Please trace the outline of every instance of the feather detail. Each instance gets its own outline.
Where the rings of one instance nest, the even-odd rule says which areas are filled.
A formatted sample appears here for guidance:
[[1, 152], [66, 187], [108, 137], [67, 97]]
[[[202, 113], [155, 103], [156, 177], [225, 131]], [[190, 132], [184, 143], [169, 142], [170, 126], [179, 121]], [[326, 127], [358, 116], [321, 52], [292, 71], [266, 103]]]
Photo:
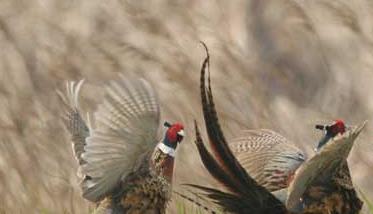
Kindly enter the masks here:
[[[207, 212], [211, 214], [215, 214], [219, 213], [217, 212], [211, 208], [212, 204], [208, 204], [209, 202], [202, 197], [197, 193], [192, 192], [195, 198], [192, 198], [192, 196], [190, 196], [184, 193], [178, 192], [180, 191], [173, 190], [173, 193], [178, 196], [187, 201], [193, 204]], [[199, 200], [203, 200], [205, 202], [200, 202]], [[197, 198], [199, 199], [194, 199]], [[206, 205], [207, 204], [209, 205]]]
[[237, 185], [243, 187], [251, 181], [245, 170], [242, 167], [236, 159], [228, 146], [219, 124], [216, 110], [215, 109], [210, 82], [210, 74], [208, 71], [208, 86], [206, 89], [205, 82], [205, 77], [206, 69], [210, 70], [209, 69], [209, 54], [206, 46], [203, 42], [207, 55], [202, 65], [200, 82], [201, 98], [203, 109], [203, 113], [206, 127], [208, 134], [210, 145], [217, 161], [224, 170], [229, 173], [232, 179], [236, 181]]
[[86, 162], [82, 167], [82, 172], [89, 177], [82, 183], [83, 193], [83, 197], [94, 202], [98, 201], [104, 197], [120, 184], [123, 179], [136, 168], [135, 166], [142, 161], [143, 155], [153, 151], [158, 142], [157, 137], [160, 115], [159, 106], [156, 94], [150, 84], [144, 80], [140, 79], [127, 80], [122, 74], [118, 80], [112, 82], [105, 89], [105, 94], [103, 102], [99, 106], [95, 114], [96, 122], [96, 127], [86, 141], [85, 151], [81, 156]]
[[[61, 91], [57, 91], [57, 94], [63, 104], [64, 112], [62, 119], [66, 128], [71, 135], [72, 147], [73, 152], [75, 157], [79, 164], [79, 166], [87, 162], [83, 161], [82, 155], [84, 152], [84, 147], [86, 143], [86, 139], [90, 134], [90, 128], [86, 124], [82, 117], [81, 118], [79, 103], [79, 94], [82, 86], [85, 80], [81, 80], [78, 82], [66, 82], [66, 93], [62, 93]], [[81, 173], [79, 168], [78, 170], [78, 176], [81, 178], [85, 177]]]
[[292, 176], [298, 168], [306, 159], [305, 153], [297, 147], [294, 143], [289, 141], [284, 137], [273, 131], [265, 129], [261, 129], [257, 130], [245, 130], [236, 138], [231, 141], [229, 145], [230, 145], [236, 157], [248, 173], [261, 185], [267, 188], [268, 190], [273, 191], [279, 190], [287, 187]]
[[237, 213], [246, 213], [250, 212], [257, 213], [286, 213], [286, 207], [278, 199], [262, 186], [258, 185], [256, 181], [247, 174], [245, 170], [240, 164], [234, 156], [228, 145], [218, 122], [217, 114], [214, 105], [210, 81], [210, 77], [208, 77], [208, 85], [207, 90], [205, 84], [205, 71], [209, 64], [209, 54], [206, 46], [202, 43], [206, 49], [207, 55], [202, 65], [201, 72], [200, 86], [203, 111], [205, 123], [208, 134], [210, 145], [214, 154], [214, 158], [205, 148], [200, 136], [197, 126], [196, 127], [196, 143], [202, 160], [206, 168], [214, 177], [233, 193], [226, 193], [219, 190], [194, 185], [190, 185], [207, 193], [207, 196], [215, 201], [225, 209]]
[[264, 214], [268, 213], [275, 214], [284, 214], [288, 213], [285, 208], [282, 204], [274, 203], [267, 203], [266, 206], [258, 206], [255, 201], [229, 193], [224, 192], [216, 189], [192, 184], [186, 184], [193, 188], [201, 190], [203, 195], [205, 195], [222, 208], [224, 212], [240, 214], [250, 213], [257, 214]]
[[195, 143], [199, 152], [199, 154], [204, 165], [211, 175], [233, 193], [240, 194], [244, 194], [243, 189], [244, 191], [244, 187], [240, 186], [237, 186], [237, 185], [231, 177], [227, 174], [225, 170], [223, 170], [205, 146], [201, 137], [196, 120], [195, 122], [195, 126], [196, 138]]

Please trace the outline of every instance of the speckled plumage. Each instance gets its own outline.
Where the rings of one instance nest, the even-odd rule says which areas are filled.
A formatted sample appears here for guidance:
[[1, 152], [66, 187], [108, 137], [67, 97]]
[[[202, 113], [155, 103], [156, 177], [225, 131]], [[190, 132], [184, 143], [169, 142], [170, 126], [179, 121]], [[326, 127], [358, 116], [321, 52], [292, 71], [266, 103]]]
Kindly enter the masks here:
[[124, 76], [120, 76], [119, 80], [113, 81], [105, 89], [105, 96], [95, 115], [95, 129], [88, 120], [88, 126], [81, 116], [78, 104], [78, 97], [83, 81], [76, 83], [70, 81], [67, 85], [67, 93], [58, 92], [64, 104], [65, 113], [63, 117], [64, 124], [71, 135], [74, 154], [79, 164], [78, 174], [81, 179], [81, 185], [84, 198], [96, 204], [95, 213], [106, 213], [118, 214], [122, 213], [133, 214], [139, 213], [158, 214], [164, 213], [171, 194], [171, 186], [174, 163], [174, 157], [164, 153], [156, 146], [163, 141], [157, 137], [159, 126], [159, 106], [154, 90], [145, 80], [127, 80]]
[[347, 161], [344, 161], [337, 169], [336, 174], [330, 178], [332, 179], [321, 179], [313, 183], [313, 185], [303, 194], [303, 198], [304, 206], [305, 213], [317, 213], [319, 212], [325, 214], [329, 213], [342, 214], [357, 214], [361, 210], [363, 203], [359, 198], [353, 186], [348, 166]]
[[172, 175], [170, 177], [163, 174], [165, 168], [174, 166], [165, 163], [171, 158], [157, 149], [153, 154], [147, 154], [136, 169], [125, 177], [114, 191], [97, 204], [95, 213], [100, 214], [112, 213], [141, 214], [160, 214], [165, 213], [166, 207], [171, 195], [171, 183]]
[[[332, 212], [338, 214], [349, 213], [347, 214], [358, 213], [362, 206], [362, 204], [354, 188], [346, 159], [352, 146], [347, 145], [343, 146], [343, 141], [336, 143], [342, 145], [340, 148], [335, 146], [327, 151], [312, 157], [312, 161], [327, 166], [316, 169], [312, 167], [302, 171], [302, 175], [294, 177], [294, 173], [306, 160], [303, 152], [292, 143], [280, 135], [270, 130], [251, 130], [243, 132], [239, 137], [232, 140], [230, 145], [236, 157], [250, 175], [261, 185], [265, 187], [270, 191], [276, 191], [289, 186], [294, 178], [298, 184], [289, 191], [299, 189], [299, 186], [308, 186], [302, 196], [303, 204], [303, 212], [309, 213], [322, 211], [325, 213]], [[317, 176], [308, 183], [300, 183], [299, 180], [309, 179], [312, 175]], [[353, 145], [353, 140], [348, 142]], [[286, 202], [286, 195], [283, 201]]]
[[271, 130], [261, 129], [256, 130], [246, 130], [241, 132], [239, 136], [230, 141], [229, 145], [235, 156], [249, 174], [261, 185], [271, 191], [275, 191], [287, 187], [294, 172], [306, 159], [305, 153], [301, 150], [292, 142], [281, 135]]

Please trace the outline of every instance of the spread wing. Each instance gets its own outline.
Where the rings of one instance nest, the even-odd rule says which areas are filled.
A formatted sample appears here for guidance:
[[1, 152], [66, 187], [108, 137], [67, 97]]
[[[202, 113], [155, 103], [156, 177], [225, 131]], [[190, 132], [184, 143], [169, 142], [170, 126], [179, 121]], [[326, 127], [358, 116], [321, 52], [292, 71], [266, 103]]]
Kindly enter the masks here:
[[[89, 135], [89, 129], [85, 122], [82, 118], [78, 101], [80, 89], [83, 84], [84, 80], [77, 82], [66, 82], [66, 92], [56, 91], [62, 101], [64, 110], [64, 113], [62, 117], [65, 126], [68, 131], [71, 135], [72, 146], [75, 157], [80, 165], [84, 164], [86, 162], [82, 159], [81, 155], [84, 151], [84, 147], [86, 143], [86, 139]], [[79, 171], [78, 173], [78, 177], [83, 177]]]
[[355, 140], [365, 126], [365, 121], [364, 123], [347, 131], [343, 135], [339, 135], [332, 139], [317, 153], [298, 169], [296, 173], [293, 181], [289, 187], [287, 200], [286, 204], [290, 210], [294, 210], [299, 205], [300, 199], [308, 187], [312, 185], [315, 180], [327, 177], [331, 177], [331, 175], [335, 174], [336, 170], [342, 164], [345, 162], [353, 145]]
[[258, 130], [249, 130], [243, 131], [239, 137], [232, 140], [230, 146], [238, 160], [249, 174], [261, 185], [271, 191], [275, 191], [287, 187], [289, 182], [290, 177], [294, 174], [295, 170], [305, 161], [306, 155], [294, 144], [281, 135], [273, 131], [264, 129]]
[[82, 185], [83, 191], [83, 197], [91, 201], [97, 201], [113, 190], [120, 182], [124, 178], [131, 172], [141, 157], [153, 150], [157, 142], [157, 133], [159, 126], [160, 113], [158, 101], [155, 92], [148, 82], [141, 79], [131, 80], [127, 80], [124, 76], [120, 76], [119, 80], [113, 81], [105, 89], [105, 95], [102, 103], [95, 114], [96, 124], [96, 128], [91, 131], [91, 135], [86, 139], [86, 143], [82, 157], [86, 163], [82, 165], [82, 172], [87, 176]]

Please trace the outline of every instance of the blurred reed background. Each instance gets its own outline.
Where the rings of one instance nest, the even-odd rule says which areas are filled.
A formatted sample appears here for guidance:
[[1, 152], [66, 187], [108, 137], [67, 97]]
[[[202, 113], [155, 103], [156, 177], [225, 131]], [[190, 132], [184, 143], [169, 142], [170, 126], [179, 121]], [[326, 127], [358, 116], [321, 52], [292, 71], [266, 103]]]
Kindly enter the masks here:
[[[89, 213], [89, 204], [81, 198], [76, 174], [76, 165], [66, 133], [59, 119], [61, 109], [55, 92], [56, 88], [63, 89], [65, 80], [86, 79], [81, 99], [84, 110], [93, 111], [100, 100], [102, 86], [122, 72], [129, 76], [142, 77], [151, 82], [157, 90], [161, 100], [163, 118], [172, 121], [179, 120], [186, 124], [187, 136], [178, 152], [175, 180], [176, 184], [188, 182], [211, 185], [217, 185], [203, 169], [193, 143], [193, 119], [203, 122], [199, 94], [199, 69], [205, 53], [198, 41], [203, 40], [210, 48], [211, 60], [212, 82], [216, 104], [224, 131], [229, 138], [238, 135], [240, 129], [255, 128], [267, 128], [274, 129], [295, 142], [311, 154], [321, 133], [314, 129], [314, 123], [327, 122], [336, 118], [344, 118], [351, 125], [373, 117], [373, 2], [369, 0], [293, 0], [234, 0], [230, 1], [218, 0], [199, 1], [195, 0], [158, 0], [154, 1], [96, 0], [1, 0], [0, 8], [0, 211], [7, 213]], [[373, 199], [373, 131], [372, 120], [360, 137], [349, 159], [354, 182], [369, 198]], [[174, 213], [176, 200], [172, 201], [169, 213]]]

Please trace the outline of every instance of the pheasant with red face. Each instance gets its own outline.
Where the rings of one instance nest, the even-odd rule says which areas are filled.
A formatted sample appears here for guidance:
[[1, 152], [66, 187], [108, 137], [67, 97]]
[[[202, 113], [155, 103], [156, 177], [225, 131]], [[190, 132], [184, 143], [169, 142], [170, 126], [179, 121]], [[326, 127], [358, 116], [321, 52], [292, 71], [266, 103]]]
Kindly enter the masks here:
[[316, 125], [315, 128], [318, 129], [326, 131], [324, 136], [320, 141], [317, 147], [317, 151], [318, 150], [324, 145], [332, 138], [336, 136], [338, 134], [342, 134], [346, 131], [346, 127], [344, 121], [339, 119], [337, 120], [335, 120], [333, 124], [329, 125]]
[[[333, 138], [348, 136], [348, 132], [356, 132], [355, 138], [365, 124], [364, 122], [360, 127], [351, 128], [346, 126], [342, 120], [336, 120], [330, 125], [316, 125], [317, 129], [325, 130], [325, 134], [319, 142], [316, 155], [308, 161], [297, 170], [297, 179], [290, 183], [287, 201], [287, 206], [293, 210], [303, 210], [307, 213], [325, 213], [348, 214], [358, 214], [362, 208], [363, 203], [359, 198], [353, 185], [347, 160], [348, 155], [354, 143], [352, 136], [343, 146], [343, 141], [333, 140]], [[332, 145], [336, 141], [340, 145]]]
[[243, 131], [240, 136], [228, 143], [220, 127], [213, 99], [209, 75], [206, 86], [205, 74], [209, 69], [209, 56], [206, 46], [207, 56], [202, 65], [200, 83], [201, 97], [205, 124], [212, 153], [208, 151], [204, 144], [196, 122], [196, 143], [202, 162], [210, 174], [225, 187], [226, 191], [192, 184], [188, 185], [204, 192], [210, 200], [218, 205], [225, 211], [231, 213], [278, 214], [292, 213], [327, 214], [331, 213], [338, 214], [357, 214], [361, 208], [361, 203], [353, 187], [346, 160], [355, 140], [366, 123], [356, 127], [345, 128], [343, 121], [338, 120], [330, 126], [316, 126], [326, 131], [325, 135], [318, 145], [319, 151], [307, 160], [306, 155], [293, 143], [274, 131], [264, 129]]
[[[261, 185], [262, 185], [271, 191], [276, 191], [287, 187], [292, 182], [296, 170], [307, 160], [307, 156], [304, 151], [297, 147], [295, 143], [287, 139], [275, 131], [264, 129], [260, 129], [258, 130], [248, 130], [242, 131], [240, 135], [232, 140], [229, 144], [235, 156], [249, 174]], [[319, 142], [317, 151], [336, 135], [345, 133], [346, 129], [343, 120], [336, 120], [332, 125], [316, 125], [316, 129], [325, 130], [325, 133]]]
[[96, 213], [147, 213], [152, 214], [165, 213], [166, 205], [170, 198], [175, 154], [175, 150], [184, 137], [184, 127], [179, 123], [171, 124], [167, 122], [163, 125], [167, 128], [163, 138], [158, 138], [160, 119], [160, 111], [157, 97], [154, 90], [149, 83], [142, 79], [127, 80], [124, 76], [120, 76], [119, 80], [113, 81], [105, 89], [105, 95], [95, 114], [95, 126], [92, 125], [88, 116], [87, 123], [83, 120], [78, 103], [79, 94], [83, 81], [77, 83], [67, 82], [67, 93], [58, 92], [64, 104], [65, 110], [63, 121], [71, 137], [74, 154], [79, 164], [78, 175], [81, 179], [81, 186], [84, 198], [97, 204]]

